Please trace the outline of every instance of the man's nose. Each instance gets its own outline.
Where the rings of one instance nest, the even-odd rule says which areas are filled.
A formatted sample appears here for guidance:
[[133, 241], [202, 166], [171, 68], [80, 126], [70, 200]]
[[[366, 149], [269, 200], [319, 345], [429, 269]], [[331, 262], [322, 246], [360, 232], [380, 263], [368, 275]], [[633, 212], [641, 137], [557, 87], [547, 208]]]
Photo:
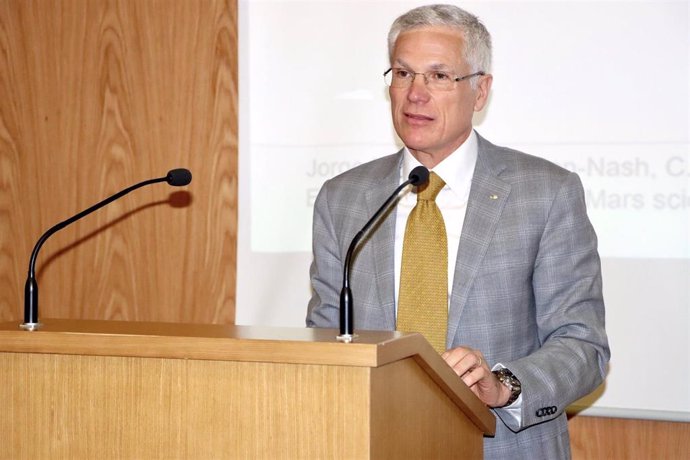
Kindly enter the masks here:
[[416, 74], [408, 90], [407, 97], [409, 101], [418, 103], [419, 102], [424, 102], [429, 99], [430, 93], [427, 87], [425, 75], [423, 74]]

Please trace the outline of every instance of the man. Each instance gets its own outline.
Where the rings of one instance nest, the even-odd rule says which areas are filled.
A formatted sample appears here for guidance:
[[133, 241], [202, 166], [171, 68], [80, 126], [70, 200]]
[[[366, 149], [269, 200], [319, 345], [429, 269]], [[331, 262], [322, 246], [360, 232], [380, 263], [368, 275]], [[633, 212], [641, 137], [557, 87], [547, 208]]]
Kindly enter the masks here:
[[[415, 165], [424, 165], [442, 180], [435, 202], [447, 230], [440, 241], [447, 245], [447, 291], [442, 287], [445, 297], [442, 357], [464, 382], [499, 417], [495, 437], [485, 437], [485, 458], [569, 458], [570, 451], [565, 408], [571, 403], [595, 389], [604, 379], [609, 352], [605, 330], [600, 267], [596, 236], [586, 214], [583, 189], [578, 176], [540, 158], [490, 144], [472, 129], [472, 115], [485, 107], [492, 83], [490, 35], [476, 17], [454, 6], [436, 5], [413, 9], [396, 20], [389, 34], [390, 69], [387, 73], [394, 127], [405, 146], [399, 153], [359, 166], [324, 183], [315, 204], [311, 277], [313, 296], [308, 306], [307, 326], [338, 327], [340, 290], [344, 256], [353, 237]], [[351, 268], [355, 329], [392, 330], [400, 325], [409, 268], [405, 268], [406, 234], [419, 190], [411, 189], [382, 217], [379, 225], [361, 242]], [[423, 278], [425, 270], [417, 270], [409, 279]], [[432, 337], [433, 329], [422, 333]]]

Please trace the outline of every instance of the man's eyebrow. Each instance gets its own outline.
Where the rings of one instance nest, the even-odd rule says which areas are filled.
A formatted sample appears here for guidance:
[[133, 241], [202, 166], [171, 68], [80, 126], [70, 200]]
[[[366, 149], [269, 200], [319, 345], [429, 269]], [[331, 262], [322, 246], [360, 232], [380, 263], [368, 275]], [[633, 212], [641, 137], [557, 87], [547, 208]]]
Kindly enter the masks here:
[[[434, 63], [429, 66], [422, 71], [450, 71], [453, 69], [446, 64], [442, 63]], [[397, 57], [393, 63], [407, 69], [413, 69], [410, 65], [403, 60]]]
[[435, 63], [437, 64], [433, 64], [428, 68], [431, 70], [440, 70], [447, 71], [452, 70], [451, 67], [445, 64], [441, 63]]
[[397, 58], [394, 63], [402, 67], [407, 68], [409, 69], [410, 67], [406, 62], [398, 58]]

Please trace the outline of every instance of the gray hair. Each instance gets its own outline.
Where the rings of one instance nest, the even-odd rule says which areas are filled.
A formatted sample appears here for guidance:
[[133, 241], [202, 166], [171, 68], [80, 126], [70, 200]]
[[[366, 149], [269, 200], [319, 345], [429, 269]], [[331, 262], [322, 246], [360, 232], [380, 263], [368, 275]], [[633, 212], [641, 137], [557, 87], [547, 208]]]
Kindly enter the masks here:
[[458, 30], [462, 35], [465, 41], [463, 56], [471, 68], [472, 73], [482, 71], [490, 73], [492, 48], [490, 35], [485, 27], [476, 16], [456, 6], [439, 4], [418, 7], [411, 10], [397, 18], [392, 25], [388, 35], [388, 43], [389, 59], [392, 59], [395, 43], [400, 33], [416, 28], [428, 26], [445, 26]]

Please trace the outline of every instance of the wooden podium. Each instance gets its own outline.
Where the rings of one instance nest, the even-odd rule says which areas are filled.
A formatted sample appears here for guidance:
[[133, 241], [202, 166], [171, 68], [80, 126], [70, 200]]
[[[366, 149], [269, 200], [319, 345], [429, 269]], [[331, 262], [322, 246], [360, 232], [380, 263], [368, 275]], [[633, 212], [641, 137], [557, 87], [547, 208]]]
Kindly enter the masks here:
[[483, 436], [494, 434], [495, 417], [455, 375], [420, 334], [360, 331], [355, 343], [346, 344], [335, 342], [335, 330], [99, 321], [45, 320], [42, 329], [31, 332], [20, 330], [17, 323], [0, 323], [0, 458], [22, 459], [59, 458], [119, 459], [226, 458], [257, 459], [482, 458]]

